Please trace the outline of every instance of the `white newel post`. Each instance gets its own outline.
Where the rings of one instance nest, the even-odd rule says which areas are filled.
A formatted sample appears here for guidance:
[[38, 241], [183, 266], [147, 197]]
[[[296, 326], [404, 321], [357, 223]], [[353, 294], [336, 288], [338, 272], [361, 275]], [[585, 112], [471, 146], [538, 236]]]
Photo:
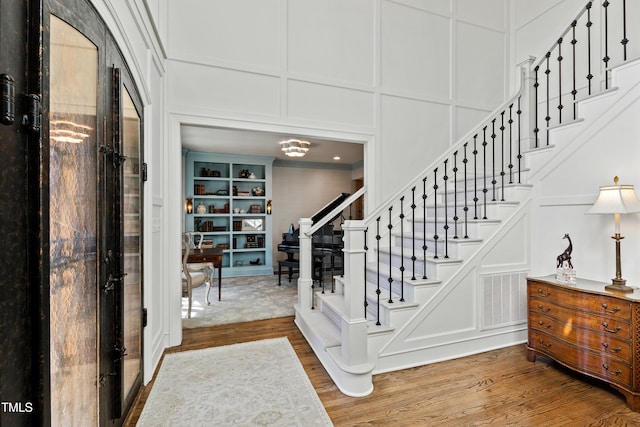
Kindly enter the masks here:
[[345, 311], [342, 323], [342, 357], [344, 362], [349, 365], [356, 365], [368, 362], [367, 323], [364, 310], [365, 290], [365, 249], [364, 232], [367, 228], [362, 220], [348, 220], [343, 224], [344, 236], [344, 289]]
[[309, 218], [301, 218], [299, 221], [299, 266], [298, 293], [298, 310], [310, 310], [312, 306], [312, 286], [313, 282], [312, 275], [312, 237], [306, 235], [312, 225], [312, 220]]
[[522, 148], [527, 150], [535, 147], [536, 141], [536, 136], [534, 130], [536, 126], [534, 113], [536, 108], [535, 91], [535, 75], [533, 72], [534, 57], [529, 57], [528, 59], [518, 64], [521, 81], [523, 88], [520, 108], [522, 112], [521, 117], [521, 124], [522, 130], [521, 134], [522, 142]]

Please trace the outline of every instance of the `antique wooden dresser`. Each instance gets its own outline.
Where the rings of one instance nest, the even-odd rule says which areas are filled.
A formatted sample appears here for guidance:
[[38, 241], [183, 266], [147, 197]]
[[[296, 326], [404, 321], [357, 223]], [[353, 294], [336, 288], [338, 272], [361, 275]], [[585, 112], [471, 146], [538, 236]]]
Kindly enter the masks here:
[[603, 380], [618, 390], [625, 396], [628, 406], [635, 411], [640, 410], [640, 291], [626, 294], [604, 291], [605, 283], [577, 279], [576, 285], [561, 284], [555, 281], [553, 276], [541, 278], [528, 278], [527, 283], [528, 307], [528, 360], [534, 362], [537, 354], [546, 356], [578, 372]]

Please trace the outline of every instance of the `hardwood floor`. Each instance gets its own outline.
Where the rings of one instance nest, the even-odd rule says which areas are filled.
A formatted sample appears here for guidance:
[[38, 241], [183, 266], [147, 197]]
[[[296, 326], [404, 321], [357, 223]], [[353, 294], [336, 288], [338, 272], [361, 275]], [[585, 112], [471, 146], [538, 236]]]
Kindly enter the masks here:
[[[343, 395], [334, 384], [293, 322], [293, 317], [283, 318], [184, 330], [182, 346], [168, 349], [167, 353], [287, 336], [335, 426], [467, 426], [490, 425], [541, 426], [613, 426], [640, 425], [640, 414], [628, 409], [623, 396], [605, 384], [571, 372], [546, 358], [540, 357], [533, 363], [527, 361], [524, 344], [445, 362], [374, 376], [374, 392], [367, 397], [353, 398]], [[153, 384], [153, 381], [142, 390], [126, 424], [134, 427]]]

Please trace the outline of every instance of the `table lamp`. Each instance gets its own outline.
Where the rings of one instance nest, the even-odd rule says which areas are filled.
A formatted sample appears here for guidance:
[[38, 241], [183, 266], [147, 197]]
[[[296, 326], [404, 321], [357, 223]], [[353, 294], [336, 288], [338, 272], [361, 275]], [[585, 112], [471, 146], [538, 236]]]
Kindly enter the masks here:
[[640, 212], [640, 201], [635, 194], [633, 185], [619, 185], [617, 175], [614, 179], [614, 185], [610, 186], [601, 186], [598, 197], [594, 204], [586, 214], [615, 214], [615, 233], [612, 237], [616, 242], [616, 277], [612, 279], [612, 284], [605, 287], [606, 290], [626, 293], [633, 292], [633, 288], [626, 286], [626, 280], [622, 278], [621, 273], [620, 248], [620, 241], [624, 238], [620, 233], [620, 214], [624, 214]]

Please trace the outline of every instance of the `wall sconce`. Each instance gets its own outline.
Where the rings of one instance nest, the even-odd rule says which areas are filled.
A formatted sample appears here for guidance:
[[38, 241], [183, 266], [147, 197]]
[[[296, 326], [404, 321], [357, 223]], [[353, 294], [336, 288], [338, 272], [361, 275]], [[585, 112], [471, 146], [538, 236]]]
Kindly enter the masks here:
[[272, 213], [272, 202], [271, 200], [267, 200], [266, 207], [266, 211], [267, 215], [271, 215]]
[[626, 280], [622, 278], [621, 273], [620, 246], [620, 241], [624, 238], [620, 233], [620, 214], [636, 213], [640, 211], [640, 202], [635, 194], [633, 185], [618, 185], [618, 177], [614, 177], [614, 185], [610, 186], [601, 186], [598, 198], [590, 209], [586, 214], [614, 214], [615, 218], [615, 233], [612, 237], [616, 242], [616, 277], [612, 280], [612, 284], [605, 287], [606, 290], [622, 292], [626, 293], [633, 292], [633, 288], [626, 286]]
[[187, 214], [192, 214], [193, 212], [193, 202], [192, 198], [187, 198], [186, 201], [186, 210]]

